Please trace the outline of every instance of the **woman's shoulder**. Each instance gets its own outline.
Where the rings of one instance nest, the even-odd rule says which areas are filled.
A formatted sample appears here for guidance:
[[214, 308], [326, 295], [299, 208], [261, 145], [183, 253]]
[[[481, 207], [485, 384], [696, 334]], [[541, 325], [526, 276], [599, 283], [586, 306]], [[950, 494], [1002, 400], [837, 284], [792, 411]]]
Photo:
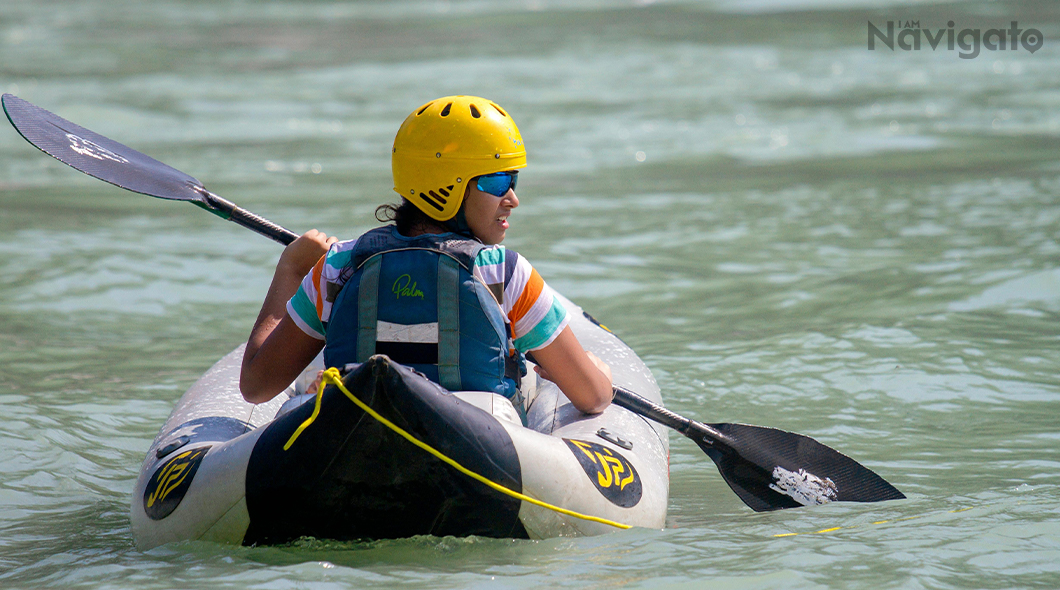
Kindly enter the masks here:
[[518, 266], [529, 266], [529, 262], [523, 257], [515, 251], [502, 245], [498, 244], [496, 245], [486, 246], [479, 251], [475, 259], [475, 267], [480, 268], [498, 266], [506, 268], [509, 275]]
[[[356, 247], [360, 238], [353, 238], [348, 240], [338, 241], [332, 244], [325, 255], [326, 263], [330, 265], [339, 266], [345, 266]], [[339, 265], [340, 259], [345, 259]]]
[[356, 253], [359, 245], [370, 247], [372, 243], [395, 236], [399, 238], [403, 238], [396, 230], [393, 224], [372, 228], [355, 238], [334, 242], [325, 256], [328, 265], [338, 268], [345, 267]]
[[508, 288], [514, 283], [521, 288], [532, 281], [532, 277], [539, 276], [529, 261], [514, 250], [501, 245], [488, 246], [480, 251], [475, 261], [475, 272], [488, 283], [499, 283]]

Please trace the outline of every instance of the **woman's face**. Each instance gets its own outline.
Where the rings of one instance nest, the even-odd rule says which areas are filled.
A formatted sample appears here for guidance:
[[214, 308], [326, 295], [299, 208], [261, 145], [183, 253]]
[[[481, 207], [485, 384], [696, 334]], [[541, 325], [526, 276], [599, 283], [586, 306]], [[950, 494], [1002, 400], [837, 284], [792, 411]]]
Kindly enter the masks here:
[[469, 183], [468, 192], [464, 204], [464, 212], [466, 220], [473, 234], [486, 245], [494, 245], [502, 242], [509, 227], [508, 218], [512, 210], [520, 204], [514, 190], [509, 189], [501, 198], [479, 190], [474, 179]]

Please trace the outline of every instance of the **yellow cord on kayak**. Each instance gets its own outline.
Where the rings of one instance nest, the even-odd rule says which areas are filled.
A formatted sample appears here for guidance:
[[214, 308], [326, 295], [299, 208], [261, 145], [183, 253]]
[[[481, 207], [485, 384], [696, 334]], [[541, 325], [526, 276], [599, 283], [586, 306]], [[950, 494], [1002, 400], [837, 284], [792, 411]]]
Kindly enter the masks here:
[[365, 412], [410, 442], [451, 466], [460, 472], [506, 495], [565, 515], [622, 529], [631, 529], [629, 525], [598, 517], [586, 515], [552, 505], [515, 491], [494, 482], [483, 476], [473, 472], [429, 445], [418, 440], [406, 431], [379, 414], [361, 401], [345, 387], [338, 369], [333, 367], [324, 371], [316, 396], [314, 411], [309, 418], [298, 427], [284, 446], [285, 451], [289, 449], [304, 430], [314, 422], [320, 411], [323, 390], [328, 383], [333, 383], [355, 404]]

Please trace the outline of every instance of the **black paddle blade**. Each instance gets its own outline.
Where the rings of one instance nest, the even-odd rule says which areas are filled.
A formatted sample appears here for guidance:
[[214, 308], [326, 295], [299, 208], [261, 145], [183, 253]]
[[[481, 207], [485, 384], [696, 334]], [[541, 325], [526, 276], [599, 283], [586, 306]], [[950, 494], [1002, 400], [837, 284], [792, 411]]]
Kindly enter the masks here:
[[749, 507], [758, 512], [826, 503], [834, 501], [873, 502], [906, 498], [902, 493], [878, 475], [847, 456], [806, 436], [771, 428], [739, 424], [711, 424], [710, 426], [724, 435], [723, 440], [712, 444], [701, 439], [696, 442], [714, 461], [728, 485]]
[[127, 190], [163, 199], [203, 202], [203, 185], [194, 178], [126, 146], [88, 130], [10, 94], [2, 94], [3, 108], [12, 125], [31, 144], [62, 162], [84, 173]]

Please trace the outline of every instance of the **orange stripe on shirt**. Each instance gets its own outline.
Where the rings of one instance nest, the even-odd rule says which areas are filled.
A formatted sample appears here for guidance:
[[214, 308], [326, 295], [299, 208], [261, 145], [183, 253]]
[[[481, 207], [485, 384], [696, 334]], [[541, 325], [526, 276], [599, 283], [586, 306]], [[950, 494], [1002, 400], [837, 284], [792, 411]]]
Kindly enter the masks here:
[[508, 315], [510, 321], [513, 326], [531, 309], [538, 299], [545, 284], [543, 280], [536, 270], [532, 268], [530, 276], [519, 298], [513, 305], [512, 309]]
[[321, 292], [321, 276], [326, 257], [326, 254], [320, 258], [311, 271], [312, 273], [313, 282], [316, 291], [315, 304], [318, 318], [322, 317], [323, 311], [324, 293]]

